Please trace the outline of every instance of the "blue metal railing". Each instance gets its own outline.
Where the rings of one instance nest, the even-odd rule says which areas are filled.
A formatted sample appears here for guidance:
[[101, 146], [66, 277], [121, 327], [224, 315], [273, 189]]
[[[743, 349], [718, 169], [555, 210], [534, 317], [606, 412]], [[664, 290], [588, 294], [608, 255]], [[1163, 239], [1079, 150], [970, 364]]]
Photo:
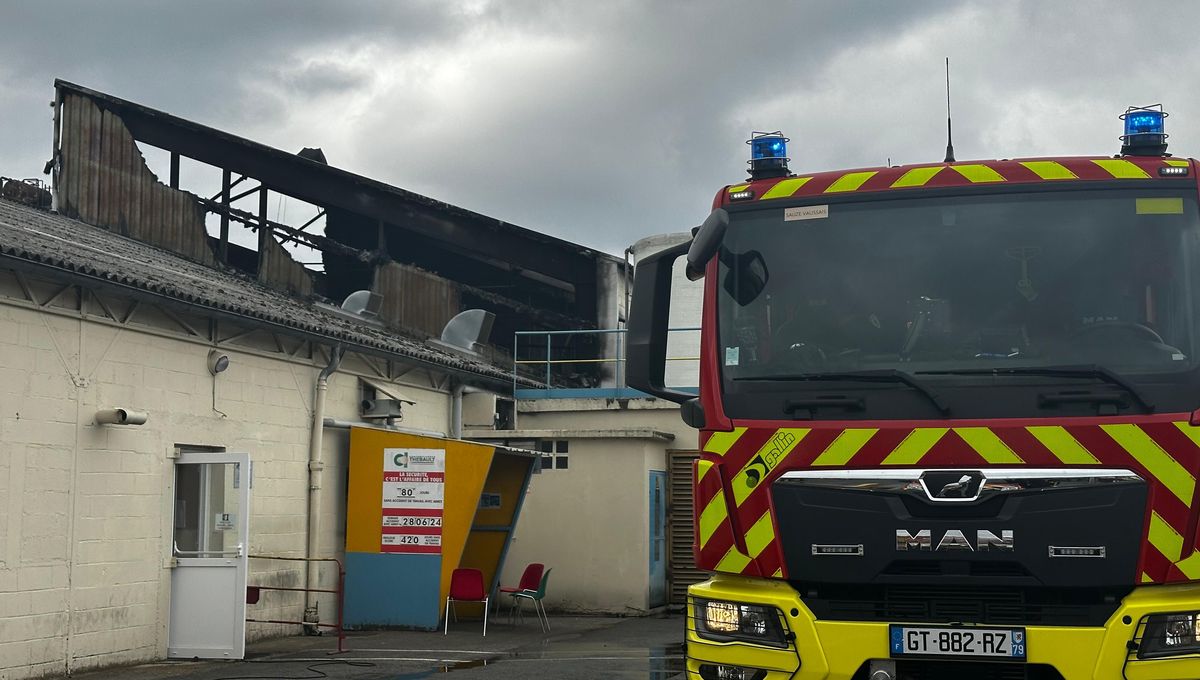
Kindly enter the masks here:
[[[518, 331], [514, 332], [513, 355], [513, 391], [516, 398], [560, 398], [583, 397], [631, 398], [650, 396], [625, 385], [625, 343], [626, 329], [600, 329], [595, 330]], [[554, 366], [590, 364], [614, 364], [613, 385], [587, 388], [555, 387], [553, 377]], [[615, 336], [614, 356], [605, 357], [603, 342], [599, 350], [601, 356], [584, 358], [554, 358], [553, 338], [561, 336]], [[518, 387], [518, 372], [521, 366], [533, 366], [544, 365], [544, 380], [542, 388], [531, 389]], [[544, 337], [546, 358], [520, 359], [521, 338]], [[668, 333], [695, 333], [701, 330], [697, 327], [669, 328]], [[698, 361], [700, 356], [668, 356], [666, 361]], [[695, 390], [695, 386], [678, 388], [684, 391]]]

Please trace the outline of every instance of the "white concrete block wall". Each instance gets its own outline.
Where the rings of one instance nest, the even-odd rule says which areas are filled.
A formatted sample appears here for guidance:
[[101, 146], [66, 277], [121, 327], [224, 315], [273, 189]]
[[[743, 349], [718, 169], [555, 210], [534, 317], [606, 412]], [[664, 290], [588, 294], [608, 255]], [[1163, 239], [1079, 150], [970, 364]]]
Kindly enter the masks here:
[[629, 614], [645, 610], [648, 581], [648, 482], [643, 463], [647, 442], [639, 440], [620, 441], [579, 439], [570, 441], [568, 470], [547, 470], [532, 477], [502, 575], [502, 583], [516, 585], [526, 564], [539, 561], [552, 569], [544, 603], [548, 609], [560, 612], [608, 613]]
[[570, 453], [568, 470], [549, 470], [533, 477], [502, 573], [502, 583], [516, 583], [527, 562], [542, 562], [555, 568], [546, 600], [548, 606], [556, 610], [629, 614], [647, 608], [649, 580], [649, 470], [665, 470], [667, 449], [695, 449], [698, 432], [681, 421], [677, 406], [660, 407], [658, 402], [631, 401], [623, 408], [605, 399], [559, 399], [518, 401], [520, 430], [528, 433], [644, 429], [674, 434], [672, 441], [618, 437], [577, 439], [568, 437]]
[[[214, 378], [207, 372], [207, 346], [0, 304], [0, 678], [15, 680], [80, 671], [98, 666], [161, 659], [166, 655], [169, 616], [174, 466], [169, 454], [177, 444], [248, 451], [255, 466], [250, 521], [250, 552], [302, 557], [306, 541], [309, 437], [316, 367], [229, 349], [230, 368]], [[321, 553], [340, 557], [343, 545], [347, 431], [325, 431]], [[419, 403], [408, 408], [404, 424], [427, 429], [448, 430], [449, 397], [443, 390], [406, 385], [398, 388]], [[358, 377], [336, 372], [331, 379], [326, 405], [328, 417], [357, 420]], [[302, 586], [302, 564], [251, 560], [250, 584]], [[262, 604], [248, 608], [254, 618], [300, 619], [303, 608], [302, 593], [263, 592]], [[139, 427], [95, 426], [94, 412], [112, 406], [148, 411], [149, 423]], [[248, 624], [249, 638], [298, 631], [297, 627]], [[333, 621], [333, 597], [322, 598], [323, 620]], [[322, 585], [334, 586], [336, 571], [323, 571]]]

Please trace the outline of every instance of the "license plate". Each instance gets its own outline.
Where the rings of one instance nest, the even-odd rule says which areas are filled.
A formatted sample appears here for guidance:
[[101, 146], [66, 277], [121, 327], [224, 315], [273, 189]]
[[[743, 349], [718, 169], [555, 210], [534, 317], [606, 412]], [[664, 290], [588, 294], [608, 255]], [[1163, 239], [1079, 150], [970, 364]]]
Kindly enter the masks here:
[[890, 628], [890, 647], [892, 656], [944, 656], [1006, 659], [1023, 661], [1026, 657], [1026, 641], [1024, 628], [937, 627], [908, 626], [892, 624]]

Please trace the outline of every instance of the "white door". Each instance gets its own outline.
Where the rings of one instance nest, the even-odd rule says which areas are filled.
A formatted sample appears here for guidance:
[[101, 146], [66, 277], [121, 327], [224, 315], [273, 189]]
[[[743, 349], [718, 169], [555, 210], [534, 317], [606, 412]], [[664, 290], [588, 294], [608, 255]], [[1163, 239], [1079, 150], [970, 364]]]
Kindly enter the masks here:
[[245, 647], [245, 605], [248, 545], [249, 493], [252, 479], [248, 453], [182, 453], [175, 463], [175, 501], [172, 552], [175, 562], [172, 572], [170, 619], [168, 634], [168, 656], [174, 658], [211, 658], [242, 659]]

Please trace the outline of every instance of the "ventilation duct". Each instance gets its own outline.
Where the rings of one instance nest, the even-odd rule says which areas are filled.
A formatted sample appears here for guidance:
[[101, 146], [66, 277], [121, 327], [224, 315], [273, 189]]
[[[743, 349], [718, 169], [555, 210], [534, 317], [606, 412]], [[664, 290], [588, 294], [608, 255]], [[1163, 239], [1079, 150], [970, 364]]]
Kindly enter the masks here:
[[451, 319], [444, 328], [440, 340], [430, 340], [431, 344], [442, 349], [475, 357], [481, 356], [482, 346], [490, 335], [495, 317], [493, 313], [480, 309], [471, 309], [460, 313]]
[[383, 296], [367, 290], [359, 290], [346, 297], [340, 307], [342, 311], [359, 316], [373, 318], [377, 316], [382, 306]]

